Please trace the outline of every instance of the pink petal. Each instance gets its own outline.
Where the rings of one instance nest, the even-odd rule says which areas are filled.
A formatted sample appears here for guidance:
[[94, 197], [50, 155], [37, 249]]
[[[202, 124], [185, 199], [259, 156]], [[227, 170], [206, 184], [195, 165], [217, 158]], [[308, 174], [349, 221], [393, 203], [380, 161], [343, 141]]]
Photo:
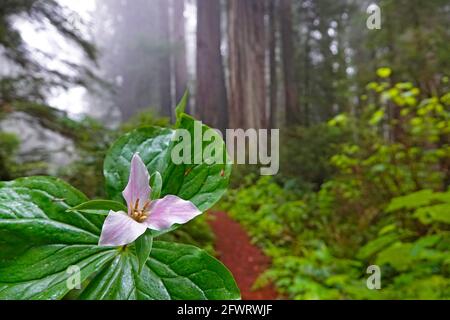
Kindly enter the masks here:
[[144, 206], [146, 201], [150, 199], [151, 189], [149, 185], [149, 181], [150, 179], [148, 171], [140, 156], [136, 153], [133, 157], [131, 163], [130, 174], [128, 183], [122, 194], [126, 201], [128, 205], [129, 212], [135, 205], [138, 198], [139, 200], [139, 207], [140, 209]]
[[163, 198], [152, 202], [149, 216], [143, 223], [147, 225], [149, 229], [158, 230], [163, 230], [169, 228], [174, 224], [184, 224], [202, 213], [192, 202], [184, 200], [174, 195], [168, 195]]
[[130, 217], [124, 212], [116, 212], [110, 211], [107, 217], [104, 222], [99, 242], [99, 246], [120, 246], [128, 244], [133, 242], [141, 235], [146, 231], [147, 227], [145, 224], [139, 223], [134, 220]]

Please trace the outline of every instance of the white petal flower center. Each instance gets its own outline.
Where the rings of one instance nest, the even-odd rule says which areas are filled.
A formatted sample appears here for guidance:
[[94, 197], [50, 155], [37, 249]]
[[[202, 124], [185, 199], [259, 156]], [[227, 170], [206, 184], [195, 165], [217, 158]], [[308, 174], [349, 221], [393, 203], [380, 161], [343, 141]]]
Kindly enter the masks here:
[[130, 212], [129, 216], [136, 221], [140, 223], [141, 223], [147, 219], [150, 213], [150, 210], [149, 212], [151, 202], [150, 200], [146, 200], [143, 207], [139, 207], [139, 199], [137, 199], [134, 205], [130, 208]]

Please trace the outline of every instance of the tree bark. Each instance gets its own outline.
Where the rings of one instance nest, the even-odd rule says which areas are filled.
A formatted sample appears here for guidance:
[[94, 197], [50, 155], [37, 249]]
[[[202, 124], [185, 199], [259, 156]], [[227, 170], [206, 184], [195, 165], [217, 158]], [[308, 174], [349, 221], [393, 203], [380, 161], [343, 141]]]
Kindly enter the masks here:
[[166, 0], [157, 0], [157, 9], [159, 13], [159, 41], [160, 45], [159, 60], [159, 71], [158, 69], [160, 104], [161, 116], [171, 117], [172, 115], [171, 83], [171, 73], [170, 44], [169, 11], [169, 2]]
[[265, 51], [266, 47], [264, 19], [265, 11], [265, 2], [260, 0], [230, 0], [228, 11], [229, 63], [230, 77], [229, 81], [230, 85], [230, 112], [231, 126], [241, 128], [267, 128], [266, 107]]
[[[310, 85], [310, 69], [311, 71], [310, 55], [311, 51], [310, 40], [311, 36], [309, 28], [306, 35], [303, 68], [304, 68], [303, 83], [303, 95], [307, 97], [307, 96], [311, 94]], [[307, 128], [310, 124], [310, 103], [307, 99], [303, 104], [304, 115], [303, 123]]]
[[276, 128], [277, 124], [277, 95], [278, 91], [277, 76], [277, 61], [276, 57], [277, 35], [277, 24], [276, 13], [278, 0], [268, 0], [269, 29], [268, 41], [269, 53], [269, 70], [270, 76], [269, 101], [270, 111], [269, 120], [270, 128]]
[[216, 0], [197, 0], [197, 63], [196, 67], [197, 71], [197, 80], [196, 103], [198, 110], [198, 115], [201, 120], [207, 124], [224, 132], [228, 125], [227, 97], [224, 72], [221, 53], [221, 14], [220, 1]]
[[295, 74], [294, 50], [293, 41], [292, 18], [292, 9], [291, 0], [280, 0], [280, 17], [281, 31], [282, 53], [284, 84], [285, 97], [286, 115], [286, 125], [292, 125], [300, 123], [300, 110], [298, 101], [299, 99]]
[[[174, 48], [174, 65], [175, 87], [175, 103], [179, 102], [188, 88], [188, 75], [186, 57], [185, 21], [184, 12], [185, 4], [185, 0], [173, 0], [173, 41], [175, 45]], [[189, 112], [188, 107], [187, 105], [186, 111]]]

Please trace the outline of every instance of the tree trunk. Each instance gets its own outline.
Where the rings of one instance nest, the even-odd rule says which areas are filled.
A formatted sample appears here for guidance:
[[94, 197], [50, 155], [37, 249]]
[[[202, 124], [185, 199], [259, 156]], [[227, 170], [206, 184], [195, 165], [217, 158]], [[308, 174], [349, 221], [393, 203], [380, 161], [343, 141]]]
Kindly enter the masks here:
[[294, 50], [293, 41], [292, 18], [292, 9], [291, 0], [280, 0], [280, 18], [281, 30], [282, 52], [285, 97], [286, 115], [286, 125], [292, 125], [300, 123], [300, 110], [298, 101], [299, 97], [295, 74]]
[[232, 127], [247, 128], [267, 128], [266, 107], [265, 52], [266, 48], [264, 20], [265, 10], [265, 2], [260, 0], [230, 0], [228, 12], [229, 61], [230, 79], [230, 115]]
[[170, 45], [169, 12], [169, 2], [166, 0], [157, 0], [157, 7], [159, 14], [159, 42], [160, 46], [159, 59], [159, 70], [158, 70], [161, 116], [172, 117], [171, 81], [171, 72], [170, 49]]
[[[304, 67], [304, 74], [303, 81], [304, 79], [303, 88], [304, 91], [303, 94], [306, 98], [311, 94], [310, 85], [310, 69], [311, 71], [310, 55], [311, 51], [310, 42], [311, 35], [310, 30], [308, 30], [306, 36], [304, 58], [303, 69]], [[307, 98], [303, 103], [304, 115], [303, 124], [308, 127], [310, 124], [310, 103]]]
[[220, 47], [221, 45], [221, 18], [220, 1], [216, 0], [197, 0], [197, 82], [196, 103], [200, 119], [207, 124], [224, 132], [228, 125], [227, 98], [224, 72]]
[[[188, 75], [186, 57], [186, 50], [185, 27], [184, 9], [185, 5], [185, 0], [173, 0], [173, 41], [175, 45], [174, 48], [174, 54], [175, 98], [175, 103], [179, 102], [187, 89], [188, 81]], [[189, 107], [185, 110], [188, 111]]]
[[268, 41], [269, 53], [269, 67], [270, 79], [269, 98], [270, 114], [269, 119], [270, 128], [276, 128], [277, 124], [277, 94], [278, 90], [277, 81], [277, 61], [276, 57], [277, 35], [277, 19], [276, 21], [277, 0], [268, 0], [269, 29]]

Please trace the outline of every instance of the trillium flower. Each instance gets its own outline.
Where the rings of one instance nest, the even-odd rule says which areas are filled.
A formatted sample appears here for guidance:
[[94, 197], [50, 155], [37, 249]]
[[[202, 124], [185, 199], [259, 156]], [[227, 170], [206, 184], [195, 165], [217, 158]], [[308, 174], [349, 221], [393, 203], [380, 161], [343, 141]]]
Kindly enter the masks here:
[[161, 199], [154, 200], [150, 200], [151, 192], [149, 172], [137, 152], [133, 157], [131, 163], [130, 174], [128, 183], [122, 194], [127, 203], [128, 212], [119, 211], [119, 212], [110, 211], [104, 222], [99, 242], [99, 246], [121, 246], [131, 243], [144, 233], [149, 229], [160, 231], [170, 228], [174, 224], [184, 224], [202, 213], [192, 202], [184, 200], [174, 195], [168, 195]]

